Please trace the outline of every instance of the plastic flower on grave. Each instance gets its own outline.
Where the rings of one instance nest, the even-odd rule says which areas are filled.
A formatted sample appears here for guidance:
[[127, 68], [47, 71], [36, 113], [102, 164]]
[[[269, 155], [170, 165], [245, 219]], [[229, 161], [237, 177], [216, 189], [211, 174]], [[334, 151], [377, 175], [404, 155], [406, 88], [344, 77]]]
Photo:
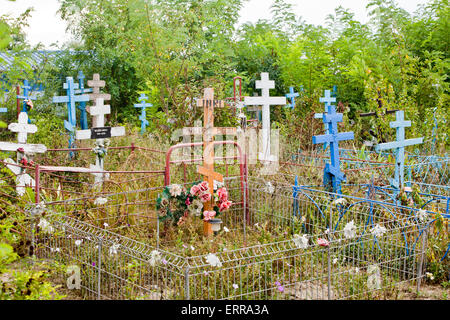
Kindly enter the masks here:
[[197, 196], [197, 195], [201, 194], [201, 190], [199, 185], [196, 185], [192, 186], [190, 190], [190, 194], [193, 196]]
[[204, 181], [202, 182], [198, 185], [201, 191], [204, 192], [209, 190], [209, 185], [207, 181]]
[[328, 240], [322, 238], [318, 238], [317, 240], [317, 244], [320, 246], [327, 247], [329, 246], [329, 241], [326, 241]]
[[189, 206], [191, 203], [191, 201], [189, 197], [187, 197], [185, 201], [186, 206]]
[[25, 153], [24, 148], [21, 147], [17, 149], [17, 152], [24, 153], [24, 151]]
[[230, 231], [225, 225], [223, 228], [224, 232], [229, 232]]
[[213, 183], [214, 183], [213, 188], [215, 190], [217, 190], [223, 187], [224, 185], [224, 183], [219, 181], [214, 180]]
[[97, 205], [103, 205], [107, 203], [108, 201], [108, 199], [103, 197], [99, 197], [95, 199], [94, 204]]
[[344, 235], [346, 239], [351, 239], [355, 237], [356, 235], [356, 227], [353, 220], [350, 221], [350, 222], [345, 225], [344, 230]]
[[209, 192], [205, 192], [200, 195], [200, 199], [203, 203], [207, 202], [211, 200], [211, 194]]
[[120, 246], [120, 244], [113, 244], [109, 249], [109, 255], [116, 255], [118, 251], [118, 249]]
[[341, 205], [345, 205], [347, 201], [345, 198], [339, 198], [335, 200], [332, 203], [336, 205], [340, 204]]
[[417, 216], [420, 222], [423, 222], [427, 220], [428, 219], [428, 215], [426, 211], [422, 209], [420, 209], [417, 214]]
[[203, 208], [203, 203], [198, 199], [194, 199], [192, 203], [188, 208], [189, 211], [192, 215], [196, 216], [200, 216]]
[[150, 253], [150, 257], [149, 262], [150, 266], [154, 267], [155, 265], [161, 261], [161, 255], [159, 251], [155, 250], [154, 250]]
[[381, 283], [380, 270], [378, 266], [379, 265], [371, 265], [367, 267], [367, 272], [369, 275], [367, 281], [367, 287], [371, 290], [376, 290], [381, 289]]
[[222, 201], [227, 201], [228, 199], [228, 193], [226, 189], [227, 188], [221, 188], [217, 190], [217, 194], [219, 199], [219, 201], [224, 202]]
[[43, 232], [48, 233], [50, 234], [54, 232], [54, 229], [49, 222], [45, 219], [41, 218], [39, 223], [38, 226]]
[[387, 229], [385, 227], [381, 226], [378, 224], [376, 224], [375, 227], [370, 230], [370, 233], [375, 236], [377, 237], [382, 235], [387, 232]]
[[265, 193], [266, 192], [270, 194], [272, 194], [273, 193], [275, 189], [271, 182], [269, 181], [268, 183], [267, 181], [264, 189]]
[[82, 240], [76, 240], [75, 243], [76, 246], [80, 246], [82, 242]]
[[204, 221], [208, 221], [216, 216], [216, 212], [214, 211], [204, 211], [203, 214], [203, 219]]
[[219, 212], [222, 212], [229, 209], [231, 207], [232, 203], [231, 201], [226, 201], [221, 203], [220, 202], [219, 208]]
[[308, 241], [309, 241], [306, 234], [302, 235], [295, 234], [293, 238], [293, 241], [296, 246], [301, 249], [306, 249], [308, 246]]
[[232, 286], [235, 290], [239, 288], [239, 286], [238, 285], [234, 283]]
[[221, 267], [222, 265], [222, 264], [219, 258], [214, 254], [210, 253], [205, 258], [207, 263], [213, 267]]
[[24, 166], [27, 166], [28, 162], [26, 158], [24, 156], [20, 161], [19, 163]]
[[170, 186], [169, 187], [169, 191], [171, 196], [173, 197], [177, 197], [181, 195], [182, 191], [182, 187], [178, 184], [174, 184]]

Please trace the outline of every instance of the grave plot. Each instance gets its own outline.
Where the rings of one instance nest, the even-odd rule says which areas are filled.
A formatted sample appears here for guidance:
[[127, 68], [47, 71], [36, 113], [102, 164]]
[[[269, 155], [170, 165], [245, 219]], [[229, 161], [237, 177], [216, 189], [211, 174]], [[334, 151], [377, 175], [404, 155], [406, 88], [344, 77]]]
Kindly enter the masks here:
[[[84, 298], [97, 299], [324, 299], [398, 298], [398, 284], [413, 283], [418, 287], [423, 276], [424, 254], [427, 239], [426, 224], [415, 217], [416, 210], [371, 200], [333, 194], [314, 190], [300, 190], [297, 199], [292, 197], [291, 186], [266, 187], [263, 180], [248, 178], [248, 196], [224, 213], [222, 230], [211, 237], [203, 237], [201, 220], [190, 219], [180, 226], [172, 227], [172, 239], [169, 230], [164, 233], [162, 222], [156, 224], [158, 213], [156, 208], [148, 204], [157, 202], [157, 195], [163, 188], [146, 189], [130, 193], [143, 204], [140, 208], [118, 227], [110, 230], [107, 221], [100, 228], [60, 213], [57, 207], [65, 205], [67, 212], [83, 210], [81, 202], [70, 200], [64, 203], [49, 204], [37, 218], [36, 223], [41, 226], [35, 240], [37, 256], [79, 268], [81, 276], [80, 291]], [[241, 191], [240, 176], [223, 179], [233, 203]], [[106, 203], [92, 209], [100, 211], [115, 205]], [[294, 215], [295, 201], [298, 210]], [[159, 232], [159, 240], [154, 238]]]

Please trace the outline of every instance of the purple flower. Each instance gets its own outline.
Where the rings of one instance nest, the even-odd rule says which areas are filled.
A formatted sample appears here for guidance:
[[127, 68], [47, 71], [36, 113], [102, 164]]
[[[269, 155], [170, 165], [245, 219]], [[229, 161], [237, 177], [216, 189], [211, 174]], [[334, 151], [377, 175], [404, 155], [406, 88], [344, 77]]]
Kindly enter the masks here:
[[279, 287], [278, 285], [278, 289], [280, 292], [284, 292], [284, 287], [280, 285]]
[[94, 261], [92, 264], [92, 266], [94, 266], [95, 268], [96, 265]]
[[281, 284], [278, 280], [277, 282], [276, 280], [275, 285], [280, 286], [281, 286]]
[[162, 262], [165, 266], [167, 264], [167, 260], [163, 258], [162, 261]]

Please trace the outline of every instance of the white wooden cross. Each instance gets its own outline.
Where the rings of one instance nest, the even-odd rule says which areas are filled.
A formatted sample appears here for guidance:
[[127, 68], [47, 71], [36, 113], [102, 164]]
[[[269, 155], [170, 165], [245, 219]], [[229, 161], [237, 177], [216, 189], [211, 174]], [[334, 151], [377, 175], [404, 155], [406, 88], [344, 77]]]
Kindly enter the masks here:
[[261, 89], [261, 97], [245, 97], [244, 104], [248, 106], [255, 105], [262, 105], [262, 151], [259, 155], [259, 159], [263, 161], [272, 161], [276, 160], [276, 156], [270, 154], [270, 105], [286, 105], [286, 97], [271, 97], [269, 91], [271, 89], [275, 89], [275, 83], [273, 80], [269, 80], [269, 74], [264, 71], [261, 75], [261, 80], [257, 80], [255, 84], [256, 89]]
[[[92, 123], [92, 128], [104, 128], [105, 122], [105, 115], [111, 113], [110, 105], [104, 105], [104, 98], [97, 98], [95, 106], [91, 106], [86, 108], [86, 109], [90, 114], [93, 118]], [[77, 130], [75, 138], [79, 140], [91, 139], [92, 134], [92, 130]], [[111, 127], [110, 129], [111, 137], [124, 136], [125, 134], [125, 127]], [[103, 158], [97, 156], [96, 163], [97, 164], [89, 166], [91, 170], [104, 171], [104, 163]], [[103, 173], [92, 173], [95, 177], [95, 183], [102, 183], [105, 177]], [[103, 144], [104, 139], [97, 139], [98, 144]]]
[[96, 104], [97, 99], [102, 97], [104, 101], [108, 101], [111, 100], [111, 95], [106, 93], [100, 93], [100, 88], [104, 88], [106, 84], [104, 80], [100, 80], [100, 75], [97, 73], [93, 75], [93, 79], [87, 82], [88, 86], [92, 88], [92, 92], [93, 93], [89, 94], [89, 99], [95, 102], [93, 103]]
[[[5, 165], [16, 175], [16, 190], [19, 196], [22, 196], [25, 192], [25, 186], [28, 185], [35, 186], [35, 181], [26, 173], [25, 173], [23, 168], [17, 166], [17, 165], [23, 156], [28, 153], [45, 153], [47, 150], [46, 146], [41, 144], [27, 144], [27, 137], [28, 133], [33, 133], [37, 132], [37, 127], [32, 124], [28, 124], [28, 116], [26, 112], [21, 112], [18, 119], [18, 123], [13, 123], [9, 124], [8, 128], [10, 131], [18, 133], [18, 143], [4, 142], [0, 142], [0, 150], [5, 151], [12, 151], [17, 152], [17, 162], [9, 158], [4, 161], [10, 164]], [[23, 150], [23, 152], [18, 152], [19, 148]]]

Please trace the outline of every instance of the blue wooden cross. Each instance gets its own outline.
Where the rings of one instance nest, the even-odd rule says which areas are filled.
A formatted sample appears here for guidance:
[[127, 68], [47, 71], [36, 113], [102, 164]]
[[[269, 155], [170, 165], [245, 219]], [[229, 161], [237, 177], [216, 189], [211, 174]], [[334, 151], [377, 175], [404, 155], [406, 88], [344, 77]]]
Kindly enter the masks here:
[[[319, 101], [325, 104], [325, 113], [327, 110], [328, 106], [332, 105], [333, 102], [336, 102], [336, 98], [334, 97], [332, 97], [330, 90], [325, 90], [324, 92], [325, 96], [323, 97], [321, 97]], [[324, 113], [315, 113], [314, 118], [318, 119], [322, 119]], [[328, 143], [324, 143], [323, 148], [323, 150], [326, 150], [328, 146]], [[327, 130], [327, 124], [324, 124], [324, 128], [326, 132]]]
[[[80, 126], [82, 130], [84, 130], [88, 129], [87, 115], [86, 108], [86, 102], [84, 101], [80, 101], [77, 107], [81, 112], [80, 117]], [[85, 77], [82, 71], [80, 70], [77, 77], [78, 81], [79, 81], [78, 86], [79, 89], [75, 90], [75, 94], [93, 93], [93, 89], [91, 88], [84, 89], [84, 81]]]
[[337, 96], [337, 85], [333, 85], [333, 91], [331, 93], [331, 97], [332, 97], [336, 98]]
[[146, 109], [147, 107], [151, 107], [154, 106], [150, 103], [148, 103], [146, 102], [148, 98], [145, 94], [142, 93], [139, 98], [139, 101], [142, 102], [138, 104], [134, 104], [134, 107], [137, 108], [141, 108], [141, 114], [139, 118], [141, 121], [141, 134], [144, 134], [146, 130], [146, 125], [147, 127], [149, 123], [147, 119], [146, 118]]
[[395, 174], [394, 179], [391, 179], [391, 185], [395, 188], [399, 189], [403, 185], [404, 173], [405, 147], [408, 146], [423, 143], [423, 137], [405, 140], [405, 127], [411, 127], [411, 121], [404, 121], [404, 112], [405, 111], [401, 110], [396, 112], [396, 121], [390, 122], [390, 128], [396, 128], [396, 142], [391, 142], [379, 144], [375, 146], [375, 151], [378, 152], [385, 150], [391, 149], [395, 149]]
[[338, 128], [337, 123], [343, 120], [343, 113], [336, 113], [335, 107], [329, 103], [327, 113], [323, 113], [323, 121], [326, 126], [327, 124], [328, 134], [316, 136], [313, 136], [313, 144], [328, 143], [330, 144], [330, 157], [331, 163], [326, 163], [324, 171], [324, 185], [327, 186], [332, 185], [333, 192], [337, 193], [341, 193], [341, 186], [340, 188], [341, 181], [345, 181], [345, 176], [340, 170], [340, 163], [338, 141], [349, 140], [354, 140], [354, 133], [350, 132], [338, 133]]
[[294, 92], [294, 87], [290, 86], [289, 89], [290, 93], [286, 94], [286, 98], [290, 99], [291, 102], [287, 105], [290, 106], [292, 110], [293, 109], [295, 108], [295, 97], [298, 97], [300, 93]]
[[[28, 80], [25, 79], [23, 82], [23, 86], [20, 87], [23, 89], [23, 95], [17, 95], [17, 99], [23, 99], [23, 101], [22, 112], [26, 112], [28, 115], [27, 104], [27, 100], [36, 100], [36, 97], [34, 96], [30, 96], [31, 91], [31, 87], [29, 84]], [[30, 119], [28, 119], [28, 123], [31, 123]]]
[[[70, 132], [69, 143], [69, 148], [73, 147], [75, 139], [74, 138], [75, 134], [76, 122], [76, 117], [75, 102], [85, 102], [89, 101], [89, 95], [75, 95], [75, 90], [78, 89], [78, 84], [74, 83], [73, 77], [66, 77], [66, 83], [64, 83], [63, 87], [66, 91], [67, 95], [65, 96], [53, 96], [53, 103], [66, 103], [68, 108], [68, 120], [64, 120], [64, 126], [66, 130]], [[70, 157], [72, 157], [74, 153], [70, 153]]]

